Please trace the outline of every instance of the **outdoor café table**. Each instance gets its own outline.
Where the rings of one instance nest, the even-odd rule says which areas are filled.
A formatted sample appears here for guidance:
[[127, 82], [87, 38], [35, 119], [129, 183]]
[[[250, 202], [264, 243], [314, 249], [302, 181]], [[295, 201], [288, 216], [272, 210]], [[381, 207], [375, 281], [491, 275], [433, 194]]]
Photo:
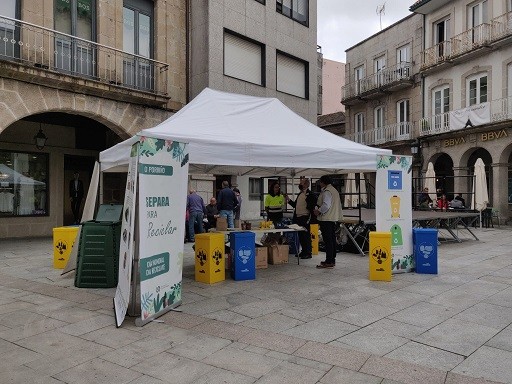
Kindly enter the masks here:
[[[231, 230], [223, 231], [218, 231], [214, 229], [210, 230], [211, 233], [221, 233], [225, 235], [229, 235], [230, 233], [237, 232], [251, 232], [256, 234], [256, 235], [260, 234], [261, 235], [268, 233], [276, 233], [295, 232], [306, 231], [305, 227], [299, 227], [297, 226], [293, 228], [288, 228], [270, 229], [262, 228], [247, 230], [243, 230], [235, 228]], [[298, 236], [295, 236], [295, 244], [297, 252], [297, 260], [300, 265], [300, 257], [298, 257], [299, 249], [300, 244], [298, 240]]]

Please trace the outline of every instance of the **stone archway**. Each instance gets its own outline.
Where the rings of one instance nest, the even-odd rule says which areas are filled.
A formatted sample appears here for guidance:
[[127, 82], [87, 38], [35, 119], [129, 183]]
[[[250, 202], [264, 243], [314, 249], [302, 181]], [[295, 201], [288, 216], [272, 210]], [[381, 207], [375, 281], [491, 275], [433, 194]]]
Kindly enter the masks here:
[[0, 91], [0, 122], [0, 133], [12, 124], [28, 116], [49, 112], [62, 112], [80, 115], [91, 118], [106, 126], [122, 138], [129, 138], [142, 129], [153, 127], [171, 116], [171, 112], [156, 108], [149, 107], [142, 104], [136, 104], [99, 97], [55, 89], [8, 79], [2, 79], [3, 87]]

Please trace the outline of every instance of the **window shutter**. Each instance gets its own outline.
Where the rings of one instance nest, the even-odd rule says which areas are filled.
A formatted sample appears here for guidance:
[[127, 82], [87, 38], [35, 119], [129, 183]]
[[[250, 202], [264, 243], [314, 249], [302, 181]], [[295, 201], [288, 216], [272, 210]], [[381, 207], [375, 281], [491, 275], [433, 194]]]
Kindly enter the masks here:
[[300, 61], [281, 54], [277, 54], [277, 89], [278, 91], [294, 95], [302, 98], [306, 98], [306, 64]]
[[224, 74], [233, 77], [253, 83], [262, 85], [262, 47], [256, 44], [225, 32], [224, 39]]

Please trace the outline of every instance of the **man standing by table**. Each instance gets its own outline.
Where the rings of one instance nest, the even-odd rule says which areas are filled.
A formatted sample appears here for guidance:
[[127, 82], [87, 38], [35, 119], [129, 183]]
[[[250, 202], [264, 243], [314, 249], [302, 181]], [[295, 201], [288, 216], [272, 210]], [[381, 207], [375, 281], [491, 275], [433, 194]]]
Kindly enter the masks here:
[[319, 182], [321, 187], [321, 192], [314, 213], [317, 216], [322, 236], [325, 246], [326, 256], [326, 260], [317, 265], [317, 268], [334, 268], [336, 260], [336, 227], [343, 217], [341, 200], [338, 192], [332, 185], [331, 177], [325, 175], [320, 178]]
[[294, 209], [293, 222], [298, 225], [305, 228], [306, 231], [298, 231], [299, 241], [302, 249], [298, 256], [302, 259], [308, 259], [312, 258], [312, 248], [310, 230], [310, 224], [312, 218], [316, 220], [316, 217], [312, 214], [315, 208], [317, 202], [317, 198], [309, 189], [309, 180], [305, 178], [301, 178], [299, 184], [300, 192], [295, 201], [292, 201], [286, 196], [287, 203], [291, 205]]
[[187, 209], [189, 212], [188, 229], [189, 227], [189, 239], [191, 242], [195, 242], [195, 227], [197, 227], [197, 233], [203, 233], [203, 220], [204, 214], [206, 210], [202, 197], [198, 195], [194, 189], [191, 189], [187, 198]]
[[222, 190], [218, 192], [217, 201], [217, 207], [219, 211], [219, 217], [226, 217], [227, 219], [228, 228], [234, 228], [234, 211], [238, 204], [238, 200], [237, 199], [234, 191], [229, 188], [229, 183], [226, 179], [222, 183]]

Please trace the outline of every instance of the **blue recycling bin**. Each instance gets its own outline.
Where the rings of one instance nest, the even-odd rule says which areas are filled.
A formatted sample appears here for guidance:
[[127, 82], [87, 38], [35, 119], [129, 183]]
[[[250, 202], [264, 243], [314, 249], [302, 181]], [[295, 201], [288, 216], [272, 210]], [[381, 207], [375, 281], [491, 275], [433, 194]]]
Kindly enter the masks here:
[[255, 234], [252, 232], [232, 232], [229, 237], [231, 253], [230, 255], [231, 265], [230, 269], [231, 277], [235, 280], [254, 280], [256, 275], [255, 248]]
[[429, 228], [414, 228], [413, 231], [414, 253], [416, 268], [416, 272], [422, 274], [438, 274], [438, 230]]

